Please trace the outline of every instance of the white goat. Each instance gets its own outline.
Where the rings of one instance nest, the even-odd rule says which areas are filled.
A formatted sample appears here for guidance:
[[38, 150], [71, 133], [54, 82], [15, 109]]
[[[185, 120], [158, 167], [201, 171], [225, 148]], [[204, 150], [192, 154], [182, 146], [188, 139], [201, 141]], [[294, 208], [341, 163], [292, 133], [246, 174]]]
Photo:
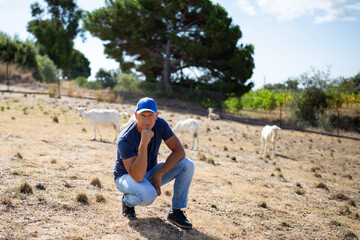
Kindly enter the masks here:
[[209, 120], [220, 120], [220, 116], [217, 114], [213, 113], [213, 108], [208, 108], [208, 112], [209, 110], [208, 116]]
[[199, 141], [198, 134], [199, 124], [195, 119], [189, 118], [189, 119], [178, 121], [180, 122], [177, 122], [173, 130], [175, 131], [173, 132], [178, 132], [180, 133], [179, 138], [181, 135], [182, 140], [182, 144], [184, 144], [184, 141], [182, 135], [185, 132], [189, 132], [192, 137], [193, 140], [191, 149], [193, 149], [195, 140], [196, 137], [197, 141], [197, 151], [199, 148]]
[[121, 131], [131, 125], [131, 122], [132, 124], [135, 120], [136, 122], [135, 114], [133, 114], [129, 120], [124, 124], [121, 126], [120, 131]]
[[97, 129], [100, 136], [100, 141], [102, 141], [102, 137], [98, 127], [97, 125], [109, 126], [113, 126], [116, 131], [115, 140], [116, 140], [118, 133], [119, 135], [120, 129], [119, 124], [120, 116], [127, 114], [126, 112], [118, 112], [117, 110], [109, 109], [93, 109], [88, 111], [87, 112], [85, 107], [80, 107], [79, 106], [78, 111], [80, 117], [85, 119], [94, 124], [94, 135], [92, 139], [92, 140], [96, 140], [96, 129]]
[[273, 143], [273, 156], [275, 156], [275, 150], [276, 138], [278, 134], [278, 130], [282, 129], [281, 128], [275, 125], [271, 126], [270, 125], [266, 125], [263, 129], [261, 133], [261, 151], [263, 150], [263, 146], [265, 146], [265, 153], [266, 155], [269, 151], [269, 143]]

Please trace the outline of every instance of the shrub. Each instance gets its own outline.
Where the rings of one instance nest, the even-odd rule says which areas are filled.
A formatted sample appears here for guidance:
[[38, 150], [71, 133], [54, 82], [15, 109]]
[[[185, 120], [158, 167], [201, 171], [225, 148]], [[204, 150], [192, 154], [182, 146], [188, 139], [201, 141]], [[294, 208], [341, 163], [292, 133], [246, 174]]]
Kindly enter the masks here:
[[307, 88], [301, 93], [303, 94], [295, 96], [293, 99], [292, 105], [295, 112], [295, 116], [297, 117], [297, 122], [300, 123], [302, 122], [305, 125], [309, 124], [312, 126], [317, 126], [317, 122], [316, 117], [319, 114], [323, 114], [325, 110], [329, 107], [328, 97], [324, 90], [314, 86]]
[[50, 58], [46, 55], [44, 56], [38, 55], [37, 54], [36, 59], [38, 65], [38, 69], [35, 73], [34, 75], [35, 79], [41, 82], [52, 83], [56, 82], [57, 78], [57, 68], [56, 66]]
[[131, 73], [130, 74], [124, 73], [120, 73], [122, 74], [118, 74], [119, 81], [117, 83], [114, 89], [122, 91], [139, 92], [140, 92], [140, 90], [139, 85], [141, 81], [135, 75]]
[[100, 82], [96, 81], [88, 81], [87, 85], [86, 83], [86, 88], [89, 89], [97, 90], [102, 89], [102, 86]]
[[80, 87], [87, 87], [88, 83], [87, 78], [86, 78], [83, 76], [78, 76], [75, 80], [75, 85], [76, 85]]

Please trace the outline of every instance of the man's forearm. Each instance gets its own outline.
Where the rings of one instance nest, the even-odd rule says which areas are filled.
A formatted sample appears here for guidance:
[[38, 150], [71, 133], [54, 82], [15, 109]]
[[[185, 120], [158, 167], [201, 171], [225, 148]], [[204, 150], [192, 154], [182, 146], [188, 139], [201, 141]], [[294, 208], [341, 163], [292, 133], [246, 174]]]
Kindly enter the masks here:
[[135, 160], [132, 164], [130, 170], [130, 175], [134, 180], [138, 182], [142, 182], [144, 177], [146, 173], [147, 167], [147, 145], [140, 144], [138, 150], [138, 154]]
[[185, 152], [183, 151], [173, 151], [168, 157], [163, 165], [157, 170], [156, 174], [160, 174], [163, 175], [169, 171], [181, 160], [185, 157]]

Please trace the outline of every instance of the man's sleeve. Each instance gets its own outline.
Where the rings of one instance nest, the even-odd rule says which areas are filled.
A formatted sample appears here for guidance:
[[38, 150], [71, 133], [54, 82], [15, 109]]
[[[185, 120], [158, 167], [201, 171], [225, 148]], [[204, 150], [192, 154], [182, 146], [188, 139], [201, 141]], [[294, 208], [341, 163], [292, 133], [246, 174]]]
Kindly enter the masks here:
[[165, 141], [174, 135], [174, 133], [167, 122], [164, 119], [163, 121], [163, 128], [164, 130], [162, 135], [162, 139]]
[[136, 156], [135, 148], [133, 144], [130, 143], [132, 142], [125, 140], [120, 140], [118, 143], [118, 148], [121, 160], [122, 159], [127, 159]]

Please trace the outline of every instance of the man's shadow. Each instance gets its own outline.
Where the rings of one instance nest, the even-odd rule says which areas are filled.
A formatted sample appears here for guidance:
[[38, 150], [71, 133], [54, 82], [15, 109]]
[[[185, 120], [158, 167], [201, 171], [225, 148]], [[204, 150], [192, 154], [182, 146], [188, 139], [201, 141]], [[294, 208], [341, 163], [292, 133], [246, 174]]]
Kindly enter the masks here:
[[172, 239], [176, 240], [181, 239], [202, 239], [217, 240], [217, 238], [211, 237], [195, 229], [183, 229], [179, 228], [172, 224], [167, 222], [159, 218], [151, 217], [149, 218], [138, 218], [135, 220], [129, 221], [129, 226], [140, 233], [144, 238], [151, 239], [164, 239], [168, 240]]

